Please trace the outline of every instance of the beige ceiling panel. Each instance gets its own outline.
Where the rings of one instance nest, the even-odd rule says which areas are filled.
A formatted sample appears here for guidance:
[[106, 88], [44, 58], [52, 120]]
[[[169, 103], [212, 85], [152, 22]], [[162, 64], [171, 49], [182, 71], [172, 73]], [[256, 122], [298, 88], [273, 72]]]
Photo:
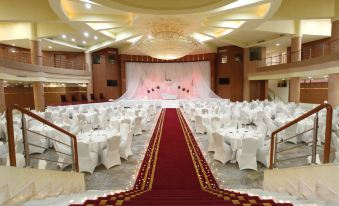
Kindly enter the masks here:
[[276, 20], [274, 21], [267, 21], [263, 23], [263, 24], [256, 28], [256, 30], [263, 31], [274, 32], [279, 33], [290, 34], [294, 34], [295, 32], [295, 28], [294, 21], [292, 20]]
[[59, 21], [58, 17], [55, 14], [51, 8], [50, 9], [49, 2], [46, 0], [0, 0], [0, 20], [3, 21], [35, 21], [33, 22]]
[[47, 37], [52, 36], [59, 35], [67, 33], [75, 32], [75, 30], [69, 26], [63, 23], [39, 23], [38, 26], [38, 33], [39, 37]]
[[264, 4], [258, 5], [256, 6], [243, 8], [235, 9], [231, 11], [216, 15], [209, 18], [207, 19], [210, 20], [215, 20], [219, 21], [220, 20], [244, 20], [259, 19], [263, 19], [269, 10], [271, 5], [270, 3], [266, 3]]
[[129, 26], [128, 24], [118, 23], [87, 23], [87, 25], [88, 25], [93, 29], [98, 31], [99, 30], [109, 30], [111, 29], [124, 27]]
[[126, 14], [126, 16], [116, 15], [95, 15], [77, 14], [69, 14], [68, 16], [69, 20], [76, 22], [93, 22], [91, 23], [100, 22], [114, 22], [127, 23], [129, 22], [129, 18]]
[[21, 39], [29, 39], [31, 36], [31, 28], [30, 23], [0, 23], [0, 41], [8, 40]]
[[334, 15], [334, 2], [338, 0], [283, 0], [281, 5], [279, 9], [276, 13], [272, 18], [273, 19], [279, 20], [298, 19], [303, 19], [326, 18], [333, 17]]

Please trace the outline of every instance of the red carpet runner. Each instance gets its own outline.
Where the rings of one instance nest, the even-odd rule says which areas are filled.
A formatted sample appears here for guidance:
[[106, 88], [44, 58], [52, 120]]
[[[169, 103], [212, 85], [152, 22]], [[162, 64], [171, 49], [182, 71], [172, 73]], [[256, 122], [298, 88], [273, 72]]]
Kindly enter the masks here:
[[132, 190], [102, 197], [95, 200], [88, 200], [81, 204], [73, 204], [72, 206], [120, 205], [135, 205], [139, 206], [154, 205], [175, 205], [179, 206], [190, 205], [200, 206], [205, 205], [214, 206], [221, 205], [234, 206], [232, 205], [255, 206], [291, 206], [291, 204], [283, 203], [276, 203], [271, 200], [263, 200], [257, 197], [225, 190], [219, 188], [198, 146], [191, 132], [180, 111], [175, 109], [164, 109], [161, 113], [154, 132], [149, 144], [135, 184]]

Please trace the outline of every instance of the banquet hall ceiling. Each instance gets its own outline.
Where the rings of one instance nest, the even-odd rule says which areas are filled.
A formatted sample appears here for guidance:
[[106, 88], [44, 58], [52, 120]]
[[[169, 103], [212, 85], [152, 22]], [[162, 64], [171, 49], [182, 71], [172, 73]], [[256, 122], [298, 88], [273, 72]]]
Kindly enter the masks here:
[[278, 41], [281, 46], [288, 46], [289, 42], [286, 40], [297, 33], [295, 20], [301, 20], [302, 32], [304, 36], [304, 42], [320, 39], [330, 36], [331, 29], [331, 23], [330, 19], [335, 17], [335, 0], [275, 0], [160, 0], [144, 0], [140, 1], [130, 0], [34, 0], [27, 1], [16, 0], [0, 1], [0, 43], [28, 48], [32, 22], [37, 24], [39, 38], [43, 39], [42, 43], [43, 49], [70, 51], [95, 51], [107, 47], [119, 48], [121, 53], [134, 54], [140, 54], [133, 46], [139, 39], [150, 35], [150, 23], [162, 19], [179, 19], [187, 25], [184, 29], [184, 33], [202, 43], [193, 53], [199, 53], [215, 51], [217, 47], [231, 45], [246, 47], [259, 45], [264, 46], [274, 46]]

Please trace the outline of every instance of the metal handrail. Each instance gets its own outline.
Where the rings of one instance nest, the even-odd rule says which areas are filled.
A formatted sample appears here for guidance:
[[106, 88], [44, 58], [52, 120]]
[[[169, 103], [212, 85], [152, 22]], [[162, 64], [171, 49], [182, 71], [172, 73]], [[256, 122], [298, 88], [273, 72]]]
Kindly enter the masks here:
[[[265, 58], [261, 60], [257, 61], [257, 67], [263, 67], [282, 64], [294, 62], [292, 61], [301, 61], [327, 55], [326, 53], [331, 53], [335, 52], [335, 49], [339, 47], [335, 42], [339, 42], [339, 39], [335, 40], [334, 40], [322, 43], [319, 43], [310, 47], [305, 47], [300, 50], [296, 51], [286, 51], [286, 53], [279, 55], [270, 55]], [[317, 53], [321, 55], [314, 56], [314, 50], [316, 50], [316, 54]], [[320, 53], [319, 49], [321, 49]]]
[[[8, 107], [7, 106], [6, 113], [6, 117], [7, 125], [9, 154], [10, 166], [16, 166], [16, 160], [15, 141], [14, 137], [13, 118], [13, 110], [17, 110], [21, 112], [23, 115], [27, 115], [36, 120], [55, 129], [56, 130], [70, 137], [71, 141], [71, 145], [70, 145], [72, 153], [72, 163], [73, 169], [77, 172], [79, 172], [79, 169], [78, 154], [76, 136], [41, 117], [36, 114], [35, 114], [30, 111], [23, 108], [18, 105], [15, 104]], [[25, 147], [25, 151], [29, 150], [28, 149], [28, 143], [24, 136], [23, 139]], [[23, 128], [23, 133], [28, 131], [26, 130], [28, 129]], [[22, 123], [25, 124], [25, 122], [22, 118]], [[27, 154], [26, 157], [27, 159]]]
[[[331, 105], [326, 103], [324, 103], [297, 118], [272, 132], [271, 137], [270, 158], [270, 164], [268, 168], [273, 169], [275, 165], [275, 160], [277, 148], [276, 142], [277, 144], [277, 134], [280, 132], [297, 123], [312, 115], [317, 113], [321, 110], [325, 108], [326, 108], [326, 120], [325, 139], [324, 148], [323, 163], [329, 163], [330, 155], [331, 138], [332, 122], [332, 118], [333, 110]], [[316, 139], [313, 139], [313, 146], [317, 144], [315, 144]], [[317, 126], [316, 129], [317, 131]]]

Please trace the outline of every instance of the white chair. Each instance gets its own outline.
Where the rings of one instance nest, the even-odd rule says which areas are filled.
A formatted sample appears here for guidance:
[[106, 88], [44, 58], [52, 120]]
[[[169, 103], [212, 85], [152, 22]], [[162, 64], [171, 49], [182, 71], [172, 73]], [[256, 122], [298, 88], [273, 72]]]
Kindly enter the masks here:
[[207, 126], [206, 127], [208, 142], [208, 152], [213, 152], [215, 151], [214, 146], [213, 133], [211, 128], [209, 125]]
[[135, 118], [134, 131], [134, 136], [139, 135], [143, 134], [142, 133], [142, 117], [139, 116]]
[[132, 138], [132, 132], [130, 129], [130, 125], [127, 123], [123, 123], [121, 124], [120, 133], [121, 136], [119, 148], [120, 157], [127, 160], [129, 156], [133, 155], [133, 154], [131, 150]]
[[118, 120], [110, 120], [108, 125], [109, 129], [111, 129], [117, 131], [117, 132], [120, 131], [120, 121]]
[[270, 155], [270, 140], [263, 142], [263, 145], [259, 146], [257, 150], [257, 154], [256, 155], [257, 161], [261, 163], [267, 168], [269, 167]]
[[112, 137], [107, 139], [107, 148], [102, 151], [101, 156], [101, 161], [104, 166], [108, 169], [116, 165], [120, 165], [121, 163], [119, 151], [120, 140], [120, 136], [114, 136]]
[[196, 115], [195, 118], [195, 127], [196, 133], [203, 134], [206, 132], [206, 128], [204, 126], [202, 121], [202, 117], [200, 115]]
[[[71, 165], [72, 159], [70, 155], [71, 155], [71, 148], [61, 143], [54, 141], [53, 142], [53, 146], [55, 150], [58, 157], [58, 161], [57, 166], [62, 170], [69, 165]], [[59, 139], [58, 137], [59, 141], [61, 141], [60, 137]]]
[[[29, 146], [29, 154], [38, 153], [42, 154], [45, 150], [49, 148], [49, 141], [45, 138], [37, 134], [30, 131], [27, 131], [27, 138]], [[35, 144], [33, 145], [30, 144]]]
[[88, 172], [92, 174], [94, 171], [98, 163], [98, 154], [94, 152], [90, 152], [89, 148], [89, 144], [81, 142], [78, 142], [77, 147], [78, 145], [78, 153], [79, 167], [79, 171], [82, 172]]
[[106, 129], [108, 126], [108, 121], [109, 119], [107, 115], [105, 114], [100, 116], [99, 117], [99, 128], [102, 129]]
[[217, 160], [223, 163], [224, 164], [231, 160], [232, 158], [232, 151], [230, 146], [225, 143], [224, 144], [223, 138], [219, 133], [215, 132], [213, 133], [212, 133], [214, 144], [214, 148], [215, 152], [213, 158], [215, 160]]
[[92, 125], [90, 124], [84, 124], [83, 126], [82, 124], [81, 131], [83, 133], [90, 132], [92, 129]]
[[213, 132], [217, 132], [221, 127], [221, 122], [219, 117], [215, 117], [211, 118], [211, 127]]
[[[294, 136], [297, 134], [297, 124], [294, 124], [292, 125], [286, 129], [283, 135], [283, 140], [287, 142], [294, 143], [292, 144], [297, 144], [298, 140], [297, 137], [293, 137]], [[292, 136], [293, 138], [291, 138]]]
[[257, 139], [253, 138], [254, 137], [245, 136], [242, 140], [242, 149], [239, 149], [237, 152], [236, 159], [239, 165], [240, 170], [246, 169], [250, 169], [257, 170], [257, 162], [256, 158], [257, 146], [258, 142]]

